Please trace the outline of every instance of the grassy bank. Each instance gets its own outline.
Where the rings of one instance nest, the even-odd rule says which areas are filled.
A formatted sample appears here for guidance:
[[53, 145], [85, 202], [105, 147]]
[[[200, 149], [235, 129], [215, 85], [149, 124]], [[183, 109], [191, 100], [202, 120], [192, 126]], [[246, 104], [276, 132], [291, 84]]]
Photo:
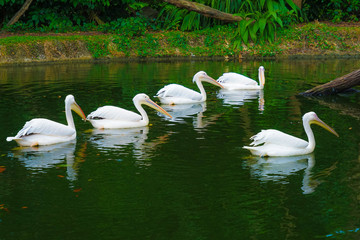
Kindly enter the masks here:
[[1, 33], [0, 38], [0, 64], [34, 62], [103, 59], [128, 59], [149, 58], [182, 57], [188, 58], [201, 57], [245, 58], [245, 59], [269, 57], [278, 58], [314, 56], [351, 56], [360, 55], [360, 28], [355, 24], [348, 24], [334, 25], [323, 23], [309, 23], [302, 25], [298, 25], [277, 33], [276, 40], [272, 43], [262, 43], [243, 45], [239, 49], [234, 49], [232, 42], [233, 29], [227, 27], [191, 32], [172, 31], [162, 32], [148, 32], [140, 36], [130, 36], [125, 33], [120, 35], [112, 34], [82, 33], [42, 34], [37, 33], [13, 34]]

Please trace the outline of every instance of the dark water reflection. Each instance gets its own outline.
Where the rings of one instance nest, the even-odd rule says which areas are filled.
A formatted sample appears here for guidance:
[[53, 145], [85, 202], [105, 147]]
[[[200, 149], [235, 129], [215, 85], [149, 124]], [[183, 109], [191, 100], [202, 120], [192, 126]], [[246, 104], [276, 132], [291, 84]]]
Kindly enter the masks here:
[[[360, 134], [359, 123], [360, 115], [359, 94], [346, 95], [317, 99], [300, 97], [298, 93], [360, 68], [360, 60], [323, 60], [224, 62], [114, 63], [83, 63], [27, 66], [9, 66], [0, 68], [0, 97], [1, 127], [0, 137], [3, 141], [0, 150], [0, 239], [270, 239], [359, 238], [356, 229], [360, 227]], [[223, 92], [211, 85], [205, 85], [208, 95], [207, 103], [184, 106], [163, 106], [175, 117], [171, 120], [146, 107], [150, 120], [149, 127], [123, 130], [96, 130], [75, 116], [78, 135], [76, 142], [46, 147], [20, 149], [13, 143], [6, 142], [5, 137], [14, 135], [26, 121], [36, 117], [43, 117], [65, 123], [64, 97], [71, 92], [86, 114], [103, 105], [113, 105], [136, 111], [131, 100], [134, 95], [142, 91], [153, 97], [159, 88], [171, 82], [197, 89], [191, 80], [196, 71], [203, 70], [215, 79], [227, 71], [239, 72], [256, 79], [259, 65], [265, 66], [266, 83], [264, 91]], [[314, 111], [340, 134], [340, 139], [317, 127], [313, 127], [317, 144], [314, 154], [299, 157], [266, 160], [254, 157], [241, 147], [251, 142], [248, 138], [262, 129], [274, 128], [306, 139], [300, 116], [309, 111]]]

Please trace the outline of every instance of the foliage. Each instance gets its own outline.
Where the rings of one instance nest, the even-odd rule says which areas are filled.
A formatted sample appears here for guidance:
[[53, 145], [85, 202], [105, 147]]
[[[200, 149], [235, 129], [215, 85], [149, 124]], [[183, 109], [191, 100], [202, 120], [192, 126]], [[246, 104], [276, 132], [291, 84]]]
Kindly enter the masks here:
[[[275, 37], [275, 32], [278, 27], [282, 28], [292, 23], [297, 21], [298, 15], [298, 9], [291, 0], [261, 0], [257, 1], [245, 0], [227, 1], [215, 0], [206, 0], [204, 3], [213, 8], [240, 16], [245, 19], [237, 24], [238, 27], [234, 35], [235, 47], [239, 47], [243, 42], [247, 44], [251, 40], [255, 42], [258, 41], [273, 41]], [[223, 24], [217, 20], [204, 17], [197, 13], [178, 8], [171, 5], [165, 5], [159, 15], [165, 29], [175, 29], [179, 28], [183, 31], [198, 30], [214, 25]]]
[[186, 48], [187, 44], [188, 44], [188, 40], [187, 40], [186, 36], [182, 35], [179, 33], [178, 33], [174, 35], [169, 37], [167, 40], [169, 42], [170, 46], [175, 47]]
[[[194, 12], [190, 12], [187, 10], [178, 8], [175, 6], [167, 4], [162, 4], [161, 10], [159, 14], [159, 20], [163, 25], [166, 30], [173, 29], [179, 29], [183, 31], [187, 31], [203, 29], [209, 27], [219, 25], [224, 23], [216, 19], [205, 17], [198, 13]], [[218, 10], [228, 13], [238, 13], [242, 6], [242, 0], [207, 0], [203, 1], [197, 1]]]
[[[357, 20], [360, 13], [360, 2], [356, 0], [305, 0], [302, 13], [291, 0], [194, 0], [216, 9], [242, 17], [245, 20], [235, 23], [227, 23], [211, 18], [206, 17], [198, 13], [179, 8], [163, 1], [149, 0], [122, 0], [118, 1], [102, 0], [56, 0], [52, 1], [38, 0], [32, 3], [29, 9], [19, 22], [9, 27], [2, 27], [6, 31], [53, 32], [97, 31], [108, 33], [123, 35], [124, 50], [128, 47], [128, 42], [124, 42], [125, 37], [131, 38], [140, 37], [144, 41], [153, 44], [152, 40], [146, 38], [146, 34], [150, 31], [168, 30], [195, 31], [225, 27], [231, 29], [231, 36], [226, 36], [232, 40], [231, 45], [234, 49], [241, 50], [245, 45], [263, 43], [267, 41], [273, 43], [276, 39], [276, 33], [285, 29], [292, 24], [302, 20], [302, 14], [310, 19], [329, 19], [335, 22], [345, 20]], [[0, 15], [3, 26], [23, 4], [25, 0], [0, 0]], [[171, 46], [186, 49], [189, 39], [179, 31], [169, 37], [167, 41]], [[144, 8], [159, 9], [157, 20], [147, 17], [141, 13]], [[217, 40], [208, 35], [202, 40], [206, 47], [211, 47]], [[143, 49], [139, 52], [146, 54], [147, 49]], [[98, 19], [103, 20], [103, 24]]]
[[289, 31], [284, 31], [282, 34], [282, 38], [285, 40], [302, 40], [306, 42], [308, 46], [323, 50], [345, 50], [349, 48], [349, 46], [346, 42], [347, 38], [351, 37], [345, 33], [338, 33], [335, 27], [327, 26], [329, 25], [319, 23], [315, 24], [311, 23], [300, 28], [296, 28], [297, 31], [291, 30], [291, 34]]
[[120, 34], [126, 35], [130, 37], [135, 36], [142, 36], [146, 32], [148, 25], [148, 23], [142, 18], [136, 17], [138, 18], [132, 17], [124, 19], [118, 19], [102, 25], [100, 25], [98, 29], [104, 32], [106, 32]]
[[[281, 16], [288, 16], [287, 18], [288, 22], [286, 22], [287, 25], [291, 23], [291, 18], [297, 19], [298, 15], [297, 8], [291, 0], [279, 0], [279, 2], [271, 0], [266, 0], [258, 1], [254, 3], [248, 0], [242, 6], [250, 12], [243, 14], [238, 14], [244, 18], [244, 20], [238, 23], [238, 28], [235, 34], [235, 39], [234, 43], [237, 48], [243, 41], [246, 45], [250, 39], [254, 42], [260, 41], [261, 42], [268, 41], [273, 42], [275, 39], [275, 35], [277, 28], [284, 28], [284, 23]], [[290, 11], [288, 8], [289, 5]]]
[[89, 40], [87, 41], [87, 45], [89, 50], [92, 54], [94, 58], [103, 58], [109, 55], [110, 53], [108, 49], [108, 46], [109, 42], [102, 39], [92, 39], [91, 41]]
[[46, 49], [59, 49], [59, 46], [66, 46], [61, 48], [71, 49], [71, 52], [83, 51], [85, 48], [75, 46], [85, 46], [87, 51], [91, 53], [93, 57], [103, 59], [115, 57], [159, 57], [166, 56], [195, 57], [224, 56], [229, 58], [241, 56], [248, 58], [271, 57], [276, 57], [280, 55], [292, 54], [297, 50], [301, 55], [305, 50], [309, 54], [323, 55], [336, 53], [355, 54], [360, 52], [360, 48], [357, 44], [360, 34], [360, 29], [356, 27], [338, 28], [322, 24], [316, 24], [312, 23], [299, 26], [292, 26], [287, 29], [283, 29], [277, 32], [278, 37], [273, 43], [241, 45], [238, 49], [235, 49], [231, 40], [231, 33], [235, 31], [234, 26], [219, 26], [191, 32], [169, 31], [145, 32], [143, 36], [131, 38], [126, 35], [118, 34], [91, 34], [83, 35], [73, 34], [59, 35], [55, 36], [51, 35], [35, 36], [29, 35], [0, 38], [1, 58], [10, 53], [9, 57], [15, 56], [20, 59], [23, 54], [42, 52], [46, 41]]
[[160, 46], [159, 42], [157, 38], [152, 36], [153, 35], [146, 35], [146, 36], [139, 39], [139, 46], [137, 49], [137, 55], [140, 57], [156, 56], [157, 54], [157, 50], [158, 50]]
[[306, 0], [304, 4], [303, 10], [309, 20], [330, 20], [334, 22], [347, 21], [358, 21], [360, 14], [360, 1], [356, 0]]
[[[128, 16], [125, 11], [127, 4], [132, 4], [136, 0], [124, 0], [111, 3], [111, 9], [110, 6], [110, 0], [56, 0], [52, 1], [42, 0], [36, 0], [38, 1], [33, 1], [25, 15], [23, 15], [20, 19], [23, 25], [27, 26], [31, 29], [38, 30], [42, 28], [43, 31], [48, 31], [57, 30], [57, 25], [61, 25], [59, 29], [72, 27], [73, 26], [78, 26], [94, 21], [93, 17], [93, 13], [97, 14], [105, 20], [109, 20], [108, 16], [112, 16], [111, 13], [115, 13], [119, 19], [119, 13], [127, 17]], [[3, 24], [10, 20], [10, 19], [21, 7], [25, 0], [0, 0], [0, 13], [2, 13], [2, 18], [0, 21], [4, 21]]]

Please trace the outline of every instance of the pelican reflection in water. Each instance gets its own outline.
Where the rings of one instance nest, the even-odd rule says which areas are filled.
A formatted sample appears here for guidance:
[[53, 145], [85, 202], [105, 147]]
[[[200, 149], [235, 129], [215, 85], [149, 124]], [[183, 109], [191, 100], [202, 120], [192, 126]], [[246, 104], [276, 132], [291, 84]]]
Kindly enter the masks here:
[[207, 106], [205, 102], [201, 103], [193, 104], [167, 105], [163, 105], [163, 108], [173, 116], [173, 118], [172, 119], [168, 118], [167, 119], [174, 122], [181, 123], [185, 123], [187, 119], [191, 119], [195, 130], [203, 130], [209, 125], [213, 124], [218, 118], [221, 114], [208, 116], [208, 115], [204, 116], [204, 112], [207, 110], [206, 107]]
[[89, 140], [99, 148], [103, 150], [117, 148], [123, 148], [128, 145], [133, 144], [135, 148], [140, 148], [142, 144], [146, 141], [149, 130], [148, 126], [143, 127], [123, 129], [93, 129], [92, 134]]
[[[138, 160], [136, 165], [148, 166], [152, 165], [150, 160], [156, 151], [157, 146], [167, 142], [171, 133], [168, 133], [150, 140], [148, 138], [149, 127], [145, 126], [145, 127], [134, 128], [124, 129], [93, 129], [91, 133], [90, 142], [93, 144], [103, 152], [106, 153], [114, 153], [114, 151], [118, 151], [118, 154], [115, 154], [118, 160], [123, 160], [122, 157], [127, 156], [125, 157], [132, 156]], [[132, 150], [129, 156], [129, 146]]]
[[256, 99], [258, 99], [259, 105], [258, 109], [262, 112], [263, 111], [265, 106], [264, 93], [263, 89], [257, 90], [235, 90], [221, 89], [217, 95], [217, 98], [222, 99], [225, 105], [240, 106], [244, 105], [247, 102], [251, 102]]
[[251, 168], [251, 175], [258, 178], [262, 181], [271, 181], [283, 183], [288, 183], [287, 177], [291, 175], [297, 174], [301, 171], [304, 170], [303, 174], [302, 187], [301, 187], [303, 194], [309, 194], [315, 191], [316, 187], [321, 183], [317, 179], [313, 177], [312, 170], [315, 165], [315, 159], [314, 154], [310, 154], [306, 155], [285, 157], [274, 157], [266, 159], [259, 157], [252, 157], [247, 161], [247, 165]]
[[166, 118], [167, 120], [180, 123], [184, 123], [185, 121], [184, 120], [188, 118], [192, 118], [195, 117], [193, 116], [206, 111], [206, 102], [201, 102], [203, 103], [190, 104], [170, 105], [162, 105], [163, 108], [173, 117], [172, 119], [167, 117]]
[[13, 152], [9, 154], [23, 163], [25, 168], [26, 168], [34, 173], [40, 173], [44, 172], [48, 169], [56, 167], [60, 165], [62, 166], [66, 166], [66, 178], [70, 181], [75, 181], [77, 178], [77, 173], [75, 165], [74, 167], [75, 159], [75, 149], [76, 145], [75, 140], [68, 142], [51, 145], [40, 146], [36, 147], [22, 148], [21, 147], [15, 148]]

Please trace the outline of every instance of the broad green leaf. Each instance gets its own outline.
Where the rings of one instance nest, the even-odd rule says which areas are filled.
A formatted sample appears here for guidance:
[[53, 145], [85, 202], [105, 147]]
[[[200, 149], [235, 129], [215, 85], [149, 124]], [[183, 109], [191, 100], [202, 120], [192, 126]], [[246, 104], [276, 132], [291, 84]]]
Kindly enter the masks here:
[[246, 21], [244, 20], [240, 22], [239, 25], [240, 35], [243, 35], [244, 34], [246, 30], [246, 25], [245, 27]]
[[266, 25], [266, 19], [262, 18], [257, 22], [259, 22], [260, 34], [262, 35], [265, 29]]
[[248, 38], [249, 32], [247, 29], [242, 36], [241, 36], [245, 44], [249, 43], [248, 42]]
[[257, 20], [253, 25], [252, 27], [256, 33], [259, 29], [261, 27], [259, 26], [259, 22]]
[[296, 11], [296, 15], [297, 14], [297, 10], [299, 9], [295, 4], [293, 1], [294, 0], [286, 0], [286, 2], [292, 9]]
[[273, 41], [275, 38], [275, 29], [273, 24], [269, 24], [268, 27], [269, 41], [272, 42], [273, 42]]
[[264, 5], [266, 0], [260, 0], [260, 8], [263, 9]]
[[272, 0], [268, 0], [267, 2], [267, 6], [269, 11], [272, 12], [274, 11], [274, 2]]
[[282, 27], [283, 27], [282, 20], [277, 16], [276, 12], [270, 12], [276, 22]]
[[250, 36], [253, 41], [255, 42], [257, 38], [257, 34], [256, 34], [259, 28], [257, 27], [256, 29], [253, 25], [253, 27], [249, 29]]
[[254, 19], [248, 19], [246, 23], [246, 28], [248, 26], [254, 22]]

